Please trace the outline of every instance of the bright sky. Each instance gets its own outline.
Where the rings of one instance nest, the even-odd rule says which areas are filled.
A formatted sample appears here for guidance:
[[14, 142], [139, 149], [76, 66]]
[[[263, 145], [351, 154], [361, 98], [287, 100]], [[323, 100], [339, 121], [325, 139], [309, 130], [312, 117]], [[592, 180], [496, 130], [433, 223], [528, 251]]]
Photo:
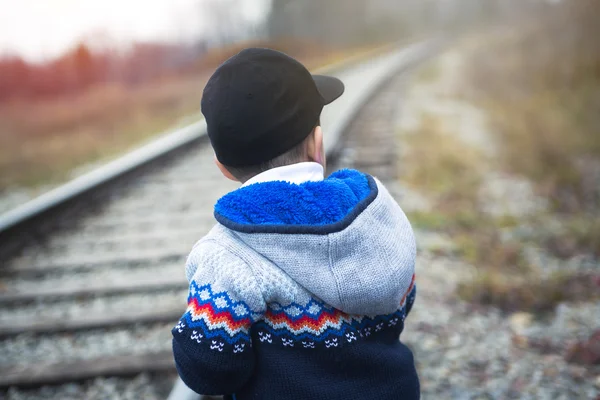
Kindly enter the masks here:
[[[0, 0], [0, 53], [16, 53], [32, 61], [37, 61], [55, 57], [69, 48], [84, 37], [122, 43], [134, 40], [154, 40], [169, 41], [198, 37], [203, 30], [201, 3], [206, 0]], [[265, 14], [270, 0], [238, 0], [243, 14], [247, 19], [257, 21]]]

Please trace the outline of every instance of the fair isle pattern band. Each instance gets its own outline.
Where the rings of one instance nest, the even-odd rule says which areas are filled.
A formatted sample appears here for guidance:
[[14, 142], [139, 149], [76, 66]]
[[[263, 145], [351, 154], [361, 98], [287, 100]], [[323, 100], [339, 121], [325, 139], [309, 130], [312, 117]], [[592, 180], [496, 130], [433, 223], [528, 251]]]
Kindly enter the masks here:
[[280, 343], [284, 346], [294, 347], [295, 343], [299, 342], [303, 348], [315, 348], [316, 344], [323, 344], [326, 348], [337, 347], [343, 343], [351, 343], [361, 338], [366, 338], [373, 334], [398, 325], [404, 322], [408, 310], [414, 302], [416, 295], [416, 288], [413, 275], [412, 283], [403, 298], [400, 308], [395, 313], [371, 317], [346, 314], [323, 303], [313, 299], [304, 307], [294, 304], [284, 307], [277, 304], [270, 304], [263, 319], [256, 324], [259, 341], [263, 343]]
[[242, 301], [234, 301], [227, 292], [220, 292], [214, 293], [210, 284], [200, 286], [196, 282], [192, 281], [190, 285], [190, 290], [188, 298], [188, 305], [186, 313], [182, 319], [186, 323], [186, 327], [190, 329], [199, 329], [206, 338], [218, 338], [232, 345], [240, 341], [250, 342], [249, 328], [261, 315], [252, 312], [250, 308]]
[[314, 348], [318, 344], [327, 348], [337, 347], [343, 343], [351, 343], [404, 322], [408, 310], [413, 304], [416, 294], [416, 288], [413, 277], [411, 284], [398, 310], [392, 314], [370, 317], [346, 314], [316, 299], [312, 299], [304, 306], [293, 303], [285, 306], [275, 303], [269, 304], [264, 315], [254, 313], [244, 302], [234, 301], [227, 292], [213, 292], [211, 285], [207, 284], [201, 286], [194, 282], [190, 283], [190, 291], [187, 311], [179, 323], [174, 329], [180, 333], [190, 333], [190, 339], [200, 343], [204, 341], [211, 344], [211, 349], [222, 351], [227, 343], [236, 352], [251, 346], [250, 329], [253, 324], [261, 343], [279, 343], [286, 347], [295, 347]]

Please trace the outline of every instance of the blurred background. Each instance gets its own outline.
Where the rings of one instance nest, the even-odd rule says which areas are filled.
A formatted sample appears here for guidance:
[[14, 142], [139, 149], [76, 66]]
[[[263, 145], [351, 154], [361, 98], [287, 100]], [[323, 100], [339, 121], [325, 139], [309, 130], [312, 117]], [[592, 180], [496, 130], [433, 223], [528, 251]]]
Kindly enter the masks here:
[[84, 165], [109, 158], [137, 146], [151, 135], [197, 118], [202, 87], [211, 71], [221, 62], [244, 46], [261, 44], [285, 51], [312, 67], [329, 63], [359, 50], [387, 42], [411, 38], [444, 30], [462, 30], [474, 24], [484, 25], [503, 18], [519, 19], [531, 14], [534, 20], [550, 3], [544, 1], [492, 0], [360, 0], [296, 1], [274, 0], [176, 0], [131, 1], [27, 0], [12, 2], [2, 1], [0, 16], [0, 198], [0, 211], [24, 201], [27, 192], [48, 190], [46, 185], [62, 181], [85, 170]]
[[[443, 262], [438, 277], [423, 272], [423, 306], [416, 307], [417, 336], [406, 336], [422, 367], [424, 391], [451, 394], [453, 365], [463, 365], [461, 371], [491, 369], [500, 358], [489, 352], [490, 364], [472, 365], [467, 361], [473, 348], [462, 344], [461, 362], [440, 363], [440, 351], [452, 345], [436, 336], [431, 320], [441, 308], [435, 293], [427, 301], [427, 287], [442, 285], [451, 291], [448, 309], [456, 307], [456, 298], [474, 307], [493, 307], [483, 325], [463, 333], [492, 348], [498, 341], [494, 329], [506, 320], [511, 332], [507, 344], [518, 360], [537, 354], [523, 370], [502, 376], [516, 395], [527, 388], [552, 387], [556, 389], [526, 398], [599, 399], [600, 379], [600, 0], [18, 0], [0, 0], [0, 212], [7, 211], [48, 189], [142, 145], [168, 129], [184, 126], [201, 118], [199, 106], [204, 84], [217, 65], [246, 46], [263, 46], [285, 51], [313, 70], [390, 43], [406, 44], [433, 37], [446, 39], [444, 49], [412, 75], [402, 99], [398, 132], [400, 182], [409, 194], [402, 204], [419, 235], [443, 235], [419, 244], [428, 260]], [[451, 278], [439, 285], [439, 277], [456, 264], [460, 262], [469, 273], [454, 285]], [[556, 368], [531, 377], [533, 365], [551, 364]], [[580, 392], [568, 392], [576, 385], [582, 388]], [[456, 318], [468, 319], [471, 310]], [[477, 375], [471, 383], [477, 388]]]

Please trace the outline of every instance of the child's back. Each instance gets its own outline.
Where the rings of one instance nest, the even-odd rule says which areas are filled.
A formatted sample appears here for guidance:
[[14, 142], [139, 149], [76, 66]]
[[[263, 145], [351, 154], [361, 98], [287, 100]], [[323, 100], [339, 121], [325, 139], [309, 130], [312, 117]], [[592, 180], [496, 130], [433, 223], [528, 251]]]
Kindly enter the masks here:
[[[419, 399], [419, 384], [411, 351], [398, 340], [415, 297], [414, 268], [416, 248], [412, 230], [405, 215], [381, 183], [371, 176], [352, 170], [341, 170], [322, 180], [324, 160], [320, 127], [309, 134], [302, 135], [305, 162], [263, 165], [262, 173], [248, 173], [245, 186], [220, 198], [215, 207], [216, 226], [195, 245], [188, 259], [186, 272], [190, 285], [187, 311], [173, 331], [173, 348], [179, 375], [189, 387], [201, 394], [224, 394], [239, 399]], [[212, 90], [223, 91], [218, 81], [214, 86], [208, 85], [203, 105], [209, 128], [209, 135], [220, 162], [230, 156], [228, 147], [219, 143], [214, 130], [223, 124], [212, 125]], [[219, 163], [224, 172], [237, 178], [250, 170], [245, 165], [225, 166]], [[337, 97], [342, 93], [339, 88], [328, 97]], [[263, 50], [270, 57], [280, 57], [274, 52]]]

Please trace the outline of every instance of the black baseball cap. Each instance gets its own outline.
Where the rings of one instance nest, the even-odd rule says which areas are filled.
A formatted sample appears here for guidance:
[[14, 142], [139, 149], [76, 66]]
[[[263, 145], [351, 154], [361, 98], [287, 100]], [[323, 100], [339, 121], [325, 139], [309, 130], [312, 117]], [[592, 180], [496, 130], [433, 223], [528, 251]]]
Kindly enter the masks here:
[[209, 138], [218, 160], [226, 166], [241, 167], [256, 165], [274, 158], [293, 148], [308, 136], [317, 124], [323, 107], [341, 96], [344, 91], [344, 84], [338, 79], [330, 76], [312, 75], [300, 62], [281, 52], [264, 48], [246, 48], [219, 66], [209, 80], [203, 92], [201, 109], [206, 119]]

